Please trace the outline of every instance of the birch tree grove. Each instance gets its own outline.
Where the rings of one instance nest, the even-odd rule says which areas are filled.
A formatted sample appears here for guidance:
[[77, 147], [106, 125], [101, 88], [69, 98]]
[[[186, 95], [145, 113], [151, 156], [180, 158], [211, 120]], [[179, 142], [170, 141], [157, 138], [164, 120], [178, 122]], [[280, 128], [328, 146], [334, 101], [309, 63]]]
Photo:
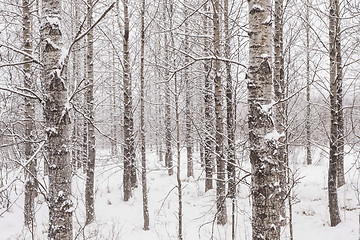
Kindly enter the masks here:
[[219, 239], [286, 240], [315, 239], [358, 239], [360, 195], [360, 75], [359, 4], [353, 1], [323, 0], [312, 1], [256, 0], [241, 1], [235, 0], [115, 0], [110, 2], [101, 0], [23, 0], [19, 1], [1, 0], [0, 8], [0, 239], [101, 240], [169, 239], [188, 240]]
[[271, 37], [271, 2], [268, 0], [253, 0], [249, 2], [249, 35], [250, 39], [249, 46], [248, 90], [248, 96], [249, 112], [248, 119], [249, 129], [250, 159], [252, 167], [252, 218], [252, 238], [257, 240], [268, 239], [280, 239], [279, 207], [280, 203], [279, 192], [279, 177], [281, 173], [278, 153], [280, 133], [276, 129], [274, 121], [275, 117], [273, 113], [274, 103], [271, 63], [272, 44]]
[[72, 213], [73, 205], [71, 197], [71, 165], [69, 152], [70, 132], [70, 127], [68, 95], [68, 84], [67, 80], [62, 72], [63, 68], [61, 56], [61, 49], [63, 45], [62, 39], [63, 35], [61, 26], [62, 22], [60, 11], [62, 2], [57, 0], [47, 0], [42, 2], [41, 37], [41, 49], [42, 61], [44, 65], [43, 74], [43, 82], [45, 97], [45, 102], [44, 113], [46, 128], [48, 165], [49, 171], [49, 194], [48, 198], [49, 216], [49, 227], [48, 238], [58, 240], [69, 240], [73, 239], [72, 230]]

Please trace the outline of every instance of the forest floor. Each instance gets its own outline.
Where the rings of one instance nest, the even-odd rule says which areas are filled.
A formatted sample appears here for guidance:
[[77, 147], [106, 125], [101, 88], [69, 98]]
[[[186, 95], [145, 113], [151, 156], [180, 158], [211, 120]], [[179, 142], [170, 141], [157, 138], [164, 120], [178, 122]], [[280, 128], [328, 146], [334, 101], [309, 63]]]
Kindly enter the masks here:
[[[176, 175], [168, 176], [165, 168], [154, 153], [148, 153], [148, 190], [149, 198], [150, 230], [145, 232], [142, 228], [142, 202], [141, 185], [134, 191], [133, 196], [128, 202], [123, 202], [122, 175], [122, 162], [109, 157], [106, 151], [98, 151], [98, 156], [96, 170], [96, 195], [95, 199], [96, 219], [92, 224], [84, 228], [84, 175], [80, 170], [74, 178], [73, 189], [76, 208], [74, 216], [74, 239], [113, 240], [164, 240], [177, 239], [177, 231], [178, 221], [177, 217], [178, 199], [176, 184]], [[293, 173], [298, 182], [292, 191], [293, 201], [293, 228], [294, 240], [359, 240], [359, 223], [360, 199], [359, 194], [360, 182], [359, 153], [349, 152], [345, 159], [346, 185], [340, 188], [338, 194], [342, 222], [336, 227], [330, 227], [327, 199], [327, 177], [328, 165], [327, 154], [318, 149], [314, 150], [313, 160], [315, 164], [308, 166], [304, 165], [305, 158], [304, 149], [298, 148], [292, 151], [291, 158]], [[182, 158], [183, 206], [183, 240], [210, 240], [230, 240], [232, 235], [231, 209], [232, 204], [230, 199], [227, 200], [228, 224], [224, 226], [219, 226], [214, 223], [214, 217], [216, 213], [215, 197], [216, 193], [214, 189], [204, 193], [204, 173], [199, 162], [194, 163], [195, 176], [187, 179], [185, 153]], [[23, 191], [22, 183], [18, 181], [12, 189], [12, 200], [16, 200], [8, 212], [3, 213], [0, 219], [0, 240], [12, 239], [16, 240], [32, 239], [30, 231], [23, 228]], [[238, 186], [238, 193], [235, 210], [235, 229], [236, 239], [243, 240], [251, 239], [251, 224], [250, 191], [249, 186], [243, 183]], [[34, 230], [34, 239], [46, 240], [48, 212], [43, 196], [39, 195], [36, 205], [36, 226]], [[286, 226], [282, 234], [282, 239], [289, 239], [289, 226]], [[244, 164], [244, 168], [249, 170], [249, 164]], [[194, 159], [199, 159], [197, 154]]]

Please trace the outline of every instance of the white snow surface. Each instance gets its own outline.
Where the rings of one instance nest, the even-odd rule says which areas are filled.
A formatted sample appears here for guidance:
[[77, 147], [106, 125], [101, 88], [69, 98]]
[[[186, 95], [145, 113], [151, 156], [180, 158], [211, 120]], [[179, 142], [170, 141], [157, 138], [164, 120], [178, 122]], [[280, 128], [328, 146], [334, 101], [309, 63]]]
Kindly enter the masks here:
[[[162, 240], [177, 239], [177, 217], [178, 199], [176, 185], [176, 174], [169, 176], [162, 163], [158, 162], [158, 157], [153, 152], [147, 155], [149, 168], [147, 177], [148, 183], [150, 223], [150, 231], [143, 231], [141, 182], [128, 202], [123, 202], [122, 173], [121, 158], [110, 158], [107, 151], [98, 151], [95, 186], [96, 196], [95, 200], [96, 220], [83, 231], [85, 214], [84, 207], [84, 175], [80, 169], [73, 181], [73, 195], [75, 211], [73, 219], [74, 231], [74, 239], [135, 240]], [[314, 164], [309, 166], [304, 165], [305, 157], [305, 150], [301, 148], [295, 148], [291, 155], [292, 167], [299, 181], [293, 192], [294, 200], [293, 210], [294, 240], [359, 240], [358, 218], [359, 214], [359, 201], [353, 186], [359, 186], [359, 173], [356, 153], [347, 154], [345, 159], [346, 185], [339, 189], [338, 195], [342, 222], [337, 227], [330, 227], [327, 198], [327, 177], [328, 165], [327, 154], [315, 149], [313, 157]], [[224, 226], [213, 224], [214, 216], [216, 212], [215, 198], [216, 194], [215, 189], [204, 193], [204, 174], [198, 161], [195, 165], [195, 178], [186, 178], [186, 152], [182, 152], [183, 210], [183, 240], [209, 240], [213, 234], [214, 240], [231, 240], [231, 201], [227, 199], [228, 224]], [[0, 219], [0, 240], [15, 239], [31, 239], [31, 233], [23, 227], [23, 205], [24, 199], [22, 182], [16, 181], [16, 192], [13, 186], [12, 198], [15, 202], [8, 212], [3, 213]], [[239, 185], [238, 190], [236, 213], [236, 239], [251, 239], [251, 226], [250, 189], [244, 185]], [[36, 201], [36, 216], [35, 239], [46, 239], [48, 219], [48, 210], [43, 197], [39, 195]], [[288, 226], [282, 234], [282, 239], [289, 239]], [[243, 163], [246, 169], [250, 169], [249, 164]], [[196, 152], [195, 159], [200, 158]]]

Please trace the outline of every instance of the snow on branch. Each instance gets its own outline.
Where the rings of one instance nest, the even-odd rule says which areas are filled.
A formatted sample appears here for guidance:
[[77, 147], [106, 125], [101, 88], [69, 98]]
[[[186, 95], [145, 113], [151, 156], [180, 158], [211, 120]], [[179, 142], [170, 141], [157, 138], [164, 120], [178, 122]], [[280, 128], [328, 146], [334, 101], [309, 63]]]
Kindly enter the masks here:
[[113, 2], [103, 13], [95, 22], [93, 25], [88, 28], [85, 32], [81, 33], [83, 26], [85, 22], [86, 16], [84, 19], [82, 23], [79, 28], [79, 30], [76, 35], [75, 38], [66, 51], [66, 49], [62, 49], [62, 55], [60, 58], [60, 63], [62, 66], [61, 75], [62, 75], [68, 63], [70, 55], [70, 53], [74, 45], [83, 38], [92, 30], [96, 27], [99, 23], [115, 5], [116, 2]]
[[1, 43], [0, 44], [0, 48], [3, 47], [4, 47], [17, 53], [19, 53], [31, 59], [32, 59], [32, 61], [42, 66], [45, 66], [40, 62], [42, 61], [37, 60], [34, 56], [24, 51], [8, 45]]

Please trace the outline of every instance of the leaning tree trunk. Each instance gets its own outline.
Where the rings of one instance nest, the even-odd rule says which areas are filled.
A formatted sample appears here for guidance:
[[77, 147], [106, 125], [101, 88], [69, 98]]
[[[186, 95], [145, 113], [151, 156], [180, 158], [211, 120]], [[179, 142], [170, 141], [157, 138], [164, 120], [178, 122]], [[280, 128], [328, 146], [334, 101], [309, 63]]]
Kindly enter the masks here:
[[[25, 177], [25, 192], [24, 215], [24, 219], [25, 225], [31, 229], [34, 227], [35, 221], [35, 213], [34, 200], [36, 196], [37, 192], [36, 175], [37, 174], [36, 167], [36, 159], [34, 155], [34, 147], [32, 143], [35, 139], [35, 104], [34, 99], [25, 98], [25, 149], [26, 162], [28, 162], [26, 166]], [[31, 16], [31, 4], [29, 0], [23, 0], [23, 32], [24, 52], [30, 55], [32, 54], [31, 25], [32, 21]], [[25, 54], [24, 59], [25, 63], [23, 67], [24, 75], [24, 88], [29, 89], [33, 89], [34, 81], [32, 75], [31, 68], [31, 64], [28, 62], [32, 60]]]
[[278, 155], [277, 151], [280, 144], [279, 139], [280, 135], [277, 131], [275, 126], [273, 110], [274, 104], [271, 63], [272, 44], [271, 19], [271, 0], [249, 0], [249, 34], [250, 38], [249, 45], [248, 91], [249, 114], [248, 116], [249, 132], [250, 160], [252, 167], [252, 181], [251, 185], [252, 195], [252, 234], [253, 240], [276, 240], [280, 239], [280, 216], [279, 211], [280, 206], [279, 181], [280, 169]]
[[214, 64], [215, 66], [215, 76], [214, 80], [215, 90], [215, 107], [216, 125], [215, 144], [216, 148], [215, 150], [217, 166], [217, 192], [217, 223], [221, 225], [225, 225], [227, 221], [226, 199], [225, 178], [225, 164], [223, 144], [224, 139], [223, 134], [223, 126], [222, 91], [223, 91], [222, 86], [221, 71], [220, 60], [216, 59], [220, 57], [220, 19], [219, 15], [220, 11], [220, 5], [219, 0], [215, 0], [214, 3], [213, 15], [214, 37], [214, 51], [216, 60]]
[[338, 142], [337, 140], [339, 154], [338, 152], [337, 169], [337, 187], [341, 187], [345, 184], [344, 167], [344, 128], [343, 105], [343, 98], [342, 87], [343, 83], [342, 66], [341, 42], [341, 33], [340, 20], [341, 22], [340, 13], [340, 5], [339, 0], [335, 0], [335, 12], [336, 18], [335, 22], [336, 26], [335, 37], [336, 59], [336, 79], [337, 97], [338, 121], [337, 119], [338, 125]]
[[337, 87], [336, 76], [336, 40], [335, 42], [336, 34], [336, 21], [335, 4], [335, 0], [330, 0], [329, 31], [329, 47], [330, 69], [330, 106], [331, 110], [330, 143], [330, 149], [328, 177], [328, 195], [329, 203], [330, 221], [331, 226], [335, 226], [341, 222], [339, 212], [337, 192], [337, 171], [338, 167], [337, 164], [339, 151], [338, 146], [338, 133], [339, 129], [338, 122]]
[[140, 89], [140, 114], [141, 142], [142, 176], [142, 183], [143, 205], [143, 217], [144, 221], [143, 230], [149, 230], [149, 217], [148, 204], [147, 185], [146, 174], [147, 176], [146, 161], [146, 152], [145, 117], [145, 90], [144, 81], [145, 83], [144, 74], [144, 68], [145, 62], [144, 64], [145, 40], [145, 25], [144, 21], [145, 13], [145, 0], [142, 0], [141, 17], [141, 55], [140, 62], [141, 60], [140, 72], [140, 78], [141, 82]]
[[[210, 73], [211, 69], [209, 61], [204, 61], [203, 67], [204, 67], [205, 80], [204, 87], [204, 123], [205, 127], [204, 146], [204, 158], [206, 179], [205, 180], [205, 192], [213, 188], [213, 155], [213, 113], [212, 109], [213, 97], [213, 85], [210, 78]], [[209, 35], [209, 29], [210, 25], [206, 16], [204, 19], [203, 24], [204, 36]], [[204, 55], [207, 56], [209, 55], [209, 50], [210, 44], [208, 38], [204, 37]], [[204, 5], [204, 11], [207, 16], [210, 11], [210, 9], [206, 3]]]
[[130, 74], [130, 70], [129, 41], [129, 23], [128, 0], [123, 0], [124, 8], [124, 25], [123, 48], [123, 62], [124, 68], [123, 72], [124, 86], [124, 176], [124, 200], [128, 201], [132, 194], [132, 188], [136, 187], [136, 174], [135, 155], [134, 142], [133, 123], [132, 100], [132, 86]]
[[[88, 85], [86, 95], [86, 101], [88, 117], [88, 155], [86, 171], [86, 183], [85, 196], [86, 218], [86, 222], [87, 224], [91, 223], [94, 219], [95, 215], [94, 208], [94, 183], [95, 159], [96, 153], [95, 146], [94, 111], [94, 81], [93, 58], [93, 30], [90, 30], [87, 36], [87, 81]], [[92, 19], [93, 5], [92, 0], [87, 0], [88, 9], [87, 22], [87, 26], [91, 27], [92, 23]]]
[[282, 136], [278, 139], [280, 144], [278, 147], [279, 172], [280, 184], [280, 198], [281, 196], [280, 205], [281, 225], [284, 226], [286, 222], [286, 217], [285, 200], [287, 192], [286, 167], [286, 159], [285, 132], [285, 117], [286, 119], [285, 106], [286, 102], [284, 102], [285, 90], [286, 87], [284, 83], [284, 70], [283, 47], [283, 0], [275, 0], [275, 5], [274, 28], [275, 26], [274, 37], [274, 83], [275, 101], [277, 102], [275, 110], [275, 123], [276, 131]]
[[68, 85], [67, 80], [61, 74], [62, 70], [61, 55], [63, 45], [61, 27], [61, 0], [46, 0], [42, 2], [42, 26], [40, 31], [41, 37], [41, 48], [42, 60], [44, 67], [42, 79], [44, 88], [45, 104], [44, 114], [46, 127], [48, 158], [49, 156], [49, 191], [48, 196], [49, 218], [49, 225], [48, 238], [58, 240], [72, 240], [72, 218], [73, 204], [71, 198], [71, 164], [69, 151], [70, 135], [69, 105], [67, 101], [67, 90]]

